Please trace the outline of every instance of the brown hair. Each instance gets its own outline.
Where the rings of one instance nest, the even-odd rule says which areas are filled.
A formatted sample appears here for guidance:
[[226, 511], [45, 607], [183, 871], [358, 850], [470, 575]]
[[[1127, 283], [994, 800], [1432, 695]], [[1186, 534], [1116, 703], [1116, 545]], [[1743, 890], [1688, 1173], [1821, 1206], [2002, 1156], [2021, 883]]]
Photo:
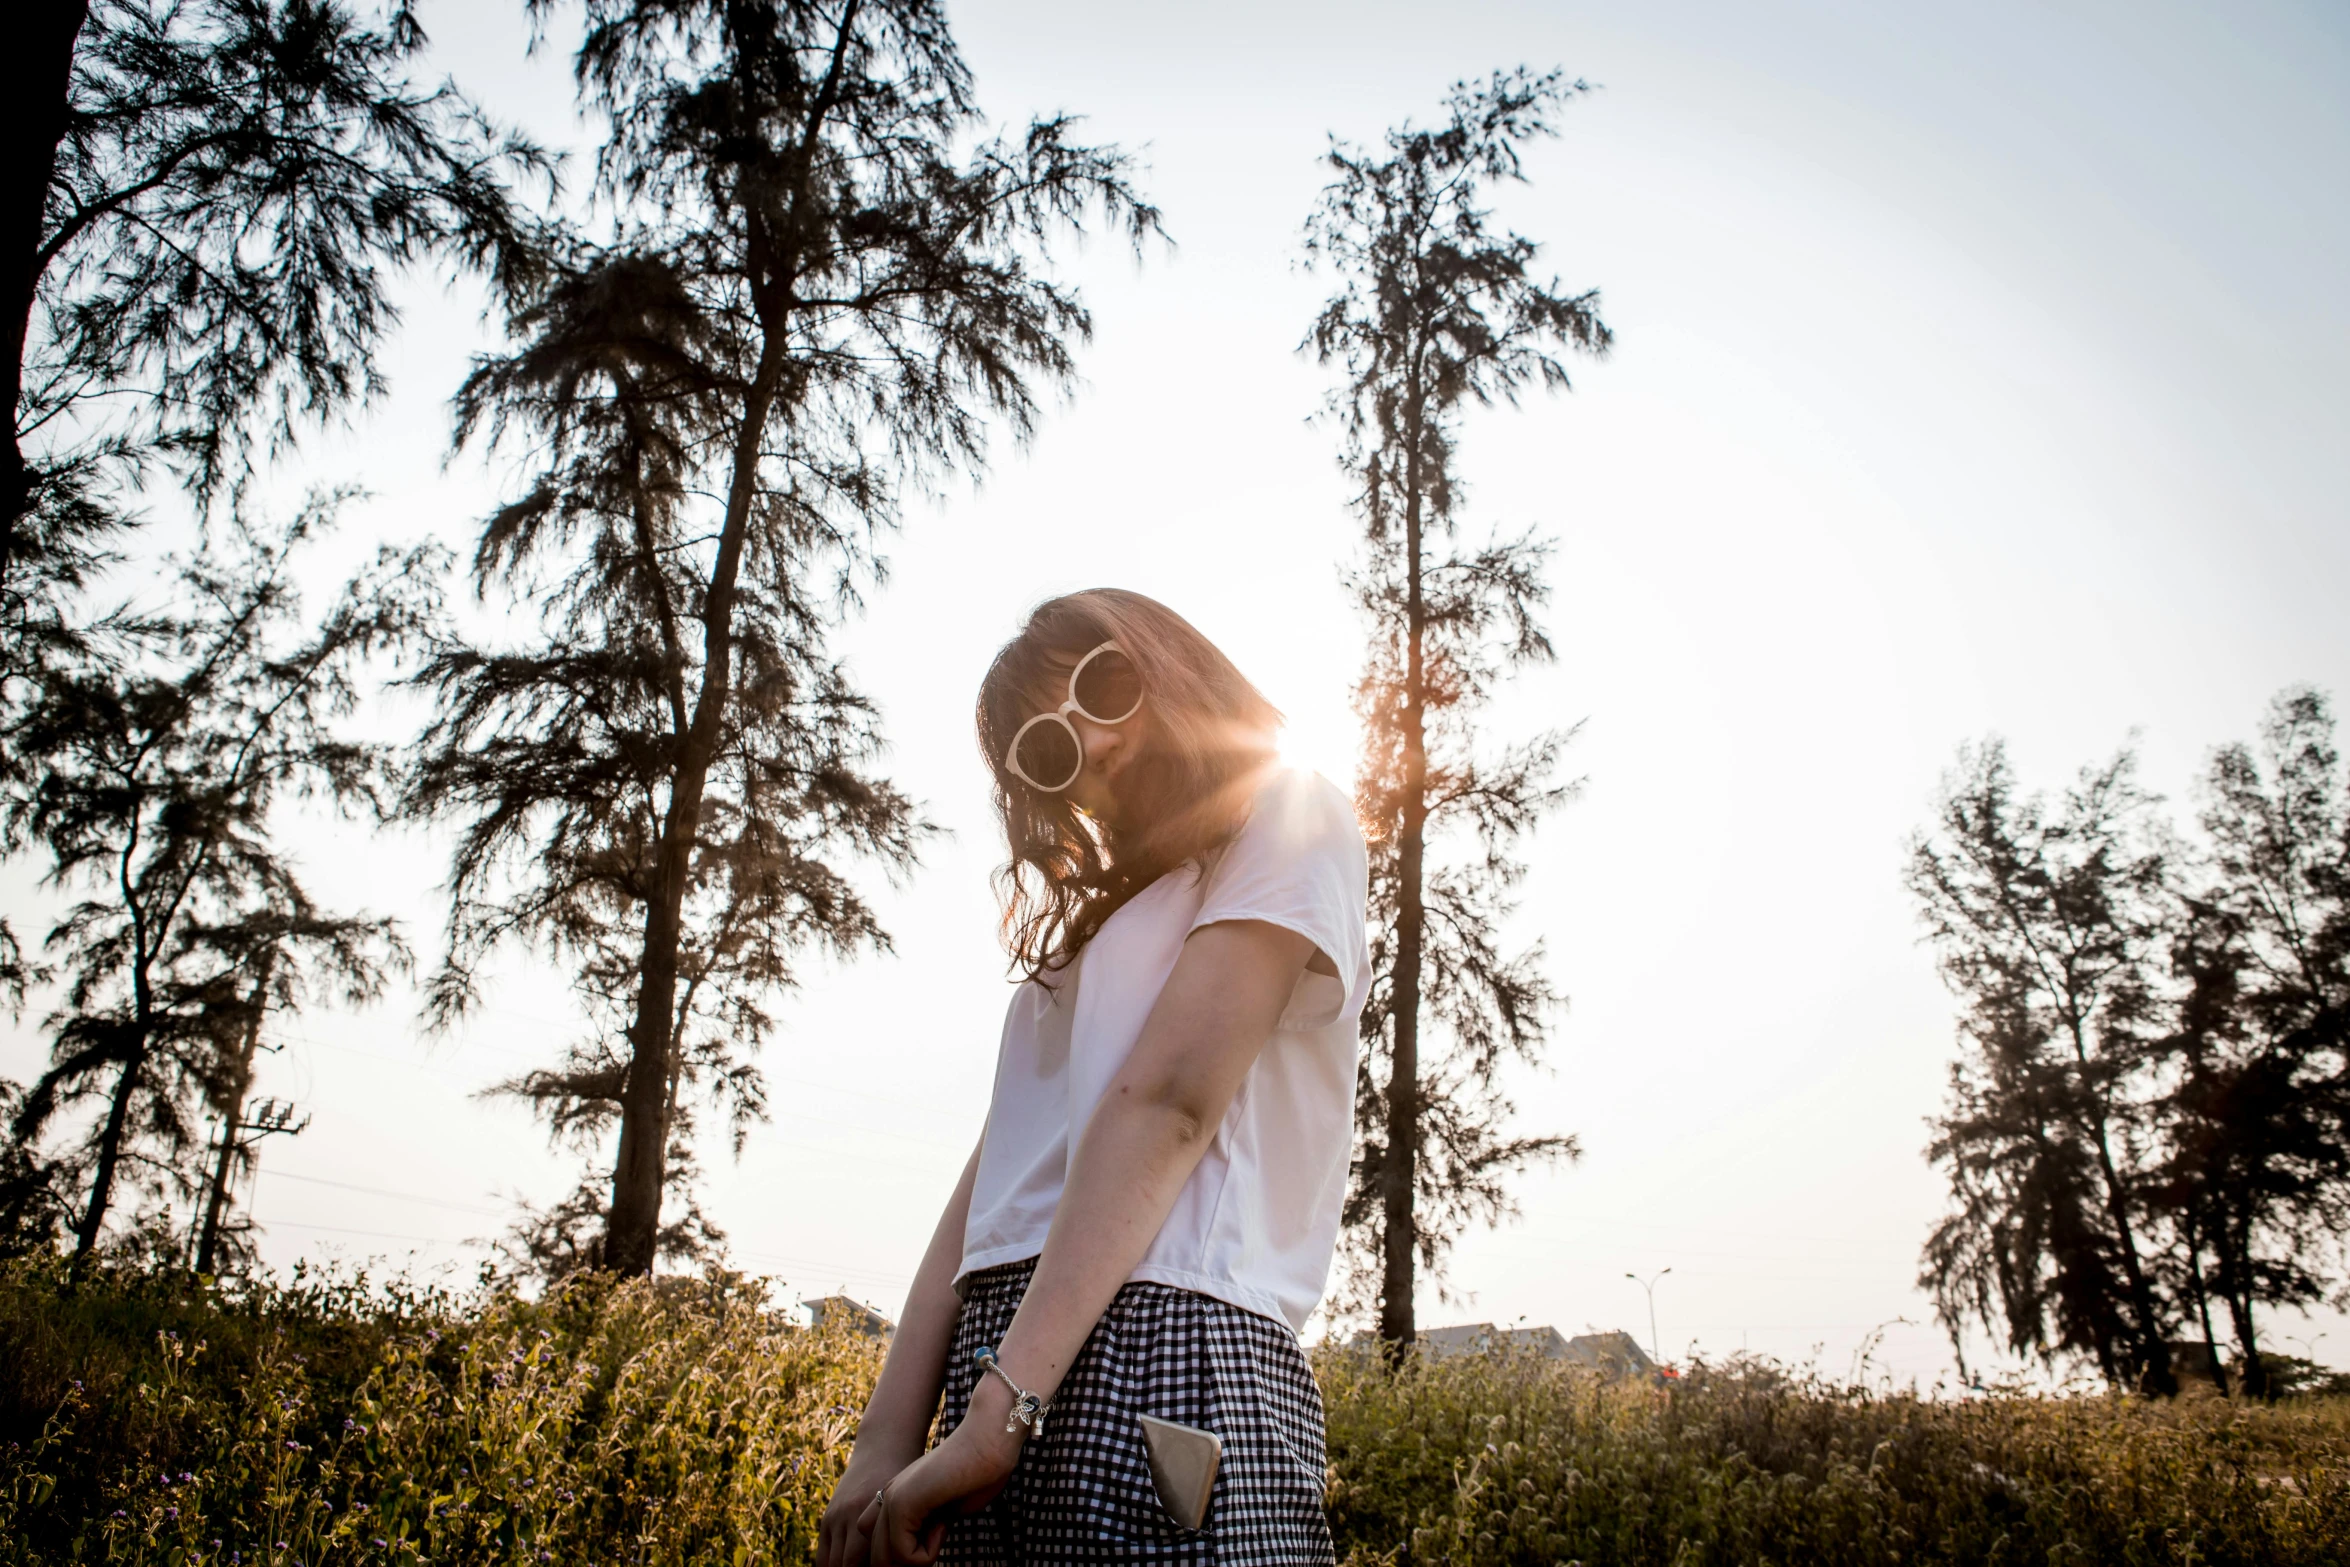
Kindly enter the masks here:
[[[1236, 832], [1261, 772], [1273, 762], [1280, 714], [1215, 645], [1175, 612], [1142, 594], [1096, 588], [1051, 599], [1033, 609], [1022, 631], [1000, 650], [981, 683], [975, 720], [1011, 858], [996, 874], [1004, 941], [1016, 967], [1035, 979], [1066, 966], [1118, 908], [1158, 878], [1211, 851]], [[1028, 718], [1057, 709], [1067, 695], [1068, 673], [1085, 652], [1112, 641], [1135, 663], [1153, 722], [1149, 746], [1125, 771], [1119, 824], [1082, 813], [1067, 796], [1033, 789], [1005, 770], [1005, 754], [1013, 735]]]

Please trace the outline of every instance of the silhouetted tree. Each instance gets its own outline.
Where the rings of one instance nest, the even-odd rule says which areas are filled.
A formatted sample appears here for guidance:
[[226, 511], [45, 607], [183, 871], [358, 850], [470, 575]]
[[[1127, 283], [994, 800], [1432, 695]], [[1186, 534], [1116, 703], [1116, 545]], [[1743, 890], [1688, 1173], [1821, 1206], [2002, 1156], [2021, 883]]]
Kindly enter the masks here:
[[524, 257], [506, 181], [546, 166], [534, 149], [496, 132], [452, 87], [417, 88], [410, 75], [425, 39], [406, 0], [373, 26], [336, 0], [20, 0], [6, 56], [11, 92], [0, 187], [0, 390], [12, 420], [0, 457], [0, 626], [13, 665], [63, 629], [56, 594], [76, 587], [129, 514], [120, 490], [158, 457], [176, 466], [202, 499], [241, 473], [249, 454], [341, 412], [380, 388], [376, 349], [396, 315], [386, 295], [394, 270], [434, 253], [503, 271]]
[[[579, 1179], [561, 1199], [543, 1207], [524, 1201], [516, 1221], [496, 1245], [508, 1276], [545, 1286], [582, 1271], [603, 1269], [611, 1184], [608, 1161], [594, 1158], [595, 1144], [582, 1138], [591, 1154]], [[703, 1271], [726, 1264], [726, 1236], [701, 1209], [696, 1192], [702, 1173], [693, 1148], [692, 1103], [684, 1100], [677, 1105], [663, 1187], [668, 1194], [655, 1247], [656, 1261], [683, 1271]]]
[[427, 674], [441, 704], [413, 775], [412, 809], [461, 822], [447, 960], [433, 991], [439, 1016], [462, 1012], [482, 956], [509, 937], [541, 941], [578, 963], [591, 1008], [620, 996], [627, 1016], [524, 1090], [557, 1113], [614, 1111], [619, 1132], [602, 1266], [641, 1274], [654, 1264], [675, 1090], [686, 1075], [755, 1086], [744, 1059], [766, 1027], [757, 998], [792, 982], [800, 953], [881, 945], [873, 914], [834, 864], [844, 854], [907, 867], [925, 829], [910, 801], [870, 770], [879, 750], [873, 712], [826, 649], [826, 631], [855, 594], [903, 486], [981, 464], [991, 423], [1024, 437], [1036, 413], [1035, 386], [1065, 387], [1088, 319], [1076, 295], [1036, 269], [1037, 247], [1098, 207], [1138, 246], [1158, 225], [1119, 152], [1076, 145], [1065, 117], [1036, 121], [1018, 139], [980, 141], [969, 76], [934, 0], [587, 0], [576, 79], [607, 128], [596, 166], [614, 229], [549, 256], [545, 279], [510, 293], [511, 350], [481, 363], [460, 398], [460, 436], [505, 440], [529, 459], [527, 491], [489, 520], [473, 562], [476, 586], [540, 608], [540, 636], [505, 648], [444, 647]]
[[1913, 841], [1907, 877], [1947, 984], [1961, 1003], [1961, 1054], [1928, 1156], [1950, 1174], [1954, 1207], [1929, 1238], [1921, 1280], [1955, 1342], [1967, 1322], [1978, 1322], [2019, 1352], [2086, 1356], [2116, 1386], [2171, 1387], [2165, 1336], [2171, 1314], [2149, 1266], [2158, 1048], [2168, 1017], [2160, 980], [2172, 913], [2165, 842], [2128, 750], [2084, 773], [2057, 802], [2018, 797], [2004, 748], [1997, 740], [1964, 750], [1943, 790], [1934, 830]]
[[[1516, 400], [1527, 384], [1566, 389], [1565, 352], [1604, 354], [1611, 341], [1594, 292], [1568, 294], [1536, 277], [1537, 242], [1493, 227], [1481, 200], [1492, 185], [1521, 180], [1521, 146], [1555, 133], [1551, 116], [1585, 85], [1521, 69], [1452, 88], [1441, 125], [1390, 130], [1381, 156], [1334, 144], [1328, 160], [1335, 173], [1307, 227], [1307, 256], [1339, 282], [1303, 346], [1346, 377], [1330, 401], [1368, 550], [1351, 583], [1371, 623], [1371, 653], [1355, 699], [1366, 732], [1356, 805], [1370, 835], [1375, 990], [1361, 1020], [1366, 1049], [1358, 1085], [1358, 1145], [1346, 1213], [1360, 1294], [1375, 1267], [1379, 1332], [1393, 1345], [1413, 1340], [1415, 1272], [1441, 1276], [1442, 1257], [1466, 1224], [1510, 1211], [1504, 1180], [1528, 1164], [1576, 1154], [1571, 1136], [1506, 1134], [1513, 1109], [1496, 1076], [1503, 1058], [1538, 1059], [1556, 994], [1541, 971], [1541, 947], [1507, 956], [1499, 933], [1523, 870], [1514, 843], [1570, 792], [1552, 782], [1565, 731], [1497, 750], [1479, 746], [1475, 723], [1499, 678], [1553, 653], [1538, 620], [1548, 546], [1529, 533], [1465, 549], [1457, 543], [1456, 433], [1468, 407]], [[1444, 1031], [1440, 1048], [1423, 1031], [1430, 1019]]]
[[[55, 1172], [37, 1151], [11, 1135], [0, 1143], [0, 1260], [53, 1248], [72, 1223], [70, 1207], [56, 1188]], [[13, 1081], [0, 1080], [0, 1122], [13, 1127], [23, 1101], [23, 1089]]]
[[60, 1112], [90, 1101], [97, 1113], [57, 1173], [84, 1186], [73, 1224], [77, 1255], [96, 1245], [126, 1166], [146, 1188], [186, 1197], [200, 1179], [188, 1162], [206, 1095], [216, 1096], [261, 1007], [291, 1004], [301, 986], [337, 986], [351, 1002], [372, 998], [401, 949], [389, 920], [326, 915], [311, 902], [274, 835], [273, 808], [285, 797], [318, 796], [340, 807], [378, 806], [386, 756], [335, 731], [357, 702], [363, 663], [418, 636], [435, 606], [435, 553], [382, 550], [314, 627], [304, 626], [289, 567], [298, 548], [330, 523], [334, 499], [315, 500], [281, 531], [259, 536], [236, 518], [178, 572], [177, 593], [163, 607], [131, 607], [96, 623], [79, 652], [40, 671], [23, 724], [40, 764], [5, 802], [10, 846], [42, 851], [50, 885], [86, 894], [67, 908], [48, 938], [67, 987], [52, 1019], [53, 1063], [15, 1108], [13, 1139], [29, 1155]]
[[[726, 876], [723, 896], [700, 901], [680, 933], [678, 1022], [669, 1042], [663, 1218], [655, 1241], [657, 1261], [704, 1266], [723, 1260], [725, 1235], [699, 1208], [696, 1190], [702, 1171], [694, 1148], [697, 1110], [703, 1103], [724, 1113], [733, 1153], [739, 1157], [750, 1129], [767, 1111], [764, 1078], [753, 1057], [775, 1029], [765, 1003], [774, 989], [791, 983], [788, 946], [837, 941], [845, 908], [822, 899], [787, 905], [772, 898], [772, 878], [759, 868], [767, 853], [720, 843], [715, 857], [747, 860], [746, 874]], [[620, 1118], [630, 1063], [626, 1049], [642, 930], [608, 921], [567, 930], [564, 940], [576, 966], [576, 987], [590, 1016], [590, 1031], [554, 1069], [533, 1071], [495, 1086], [490, 1093], [529, 1102], [557, 1143], [587, 1155], [592, 1162], [571, 1193], [544, 1210], [528, 1204], [504, 1247], [516, 1271], [548, 1283], [580, 1268], [601, 1267], [612, 1177], [592, 1163]], [[809, 921], [778, 953], [760, 925]], [[879, 944], [886, 939], [866, 914], [856, 913], [865, 942]]]
[[2174, 961], [2187, 987], [2174, 1040], [2176, 1082], [2164, 1106], [2170, 1201], [2179, 1223], [2184, 1278], [2209, 1335], [2207, 1299], [2215, 1294], [2228, 1308], [2245, 1392], [2260, 1397], [2272, 1391], [2257, 1331], [2256, 1306], [2304, 1306], [2325, 1298], [2350, 1224], [2350, 825], [2350, 804], [2329, 707], [2322, 694], [2300, 687], [2278, 695], [2265, 718], [2257, 747], [2234, 743], [2213, 753], [2200, 820], [2210, 849], [2196, 893], [2186, 903]]

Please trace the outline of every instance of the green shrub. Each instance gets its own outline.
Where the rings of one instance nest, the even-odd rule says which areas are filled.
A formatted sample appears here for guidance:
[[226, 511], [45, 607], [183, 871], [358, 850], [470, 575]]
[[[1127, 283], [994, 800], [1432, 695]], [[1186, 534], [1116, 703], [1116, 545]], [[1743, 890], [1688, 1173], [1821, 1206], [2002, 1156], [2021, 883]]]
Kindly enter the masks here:
[[1343, 1560], [1357, 1567], [1407, 1558], [1423, 1567], [1495, 1567], [1558, 1562], [1672, 1564], [2187, 1563], [2282, 1567], [2350, 1562], [2350, 1402], [2330, 1399], [2271, 1405], [2005, 1394], [1959, 1401], [1835, 1387], [1752, 1361], [1705, 1369], [1669, 1388], [1603, 1384], [1589, 1374], [1526, 1354], [1461, 1355], [1389, 1372], [1372, 1353], [1325, 1348], [1316, 1363], [1328, 1410], [1332, 1467], [1329, 1502]]
[[[880, 1357], [872, 1340], [796, 1326], [741, 1279], [585, 1280], [536, 1302], [489, 1294], [473, 1300], [303, 1275], [286, 1287], [199, 1288], [180, 1278], [99, 1269], [75, 1282], [47, 1262], [0, 1266], [0, 1564], [108, 1561], [321, 1567], [331, 1563], [804, 1563]], [[1611, 1385], [1530, 1355], [1469, 1355], [1388, 1370], [1375, 1355], [1326, 1346], [1315, 1354], [1330, 1421], [1330, 1516], [1348, 1567], [1654, 1564], [2338, 1564], [2350, 1561], [2350, 1400], [2313, 1397], [2272, 1406], [2009, 1394], [1958, 1401], [1841, 1387], [1749, 1362], [1701, 1370], [1672, 1389]]]
[[[62, 1396], [35, 1428], [16, 1402], [0, 1450], [0, 1562], [323, 1563], [804, 1562], [880, 1357], [872, 1341], [800, 1328], [767, 1307], [758, 1288], [736, 1280], [583, 1281], [537, 1302], [495, 1296], [466, 1312], [442, 1297], [370, 1302], [363, 1290], [170, 1295], [158, 1282], [97, 1275], [69, 1292], [53, 1274], [11, 1278], [0, 1355], [78, 1350], [87, 1375], [61, 1377]], [[46, 1290], [46, 1322], [22, 1313]], [[151, 1328], [144, 1353], [126, 1334]]]

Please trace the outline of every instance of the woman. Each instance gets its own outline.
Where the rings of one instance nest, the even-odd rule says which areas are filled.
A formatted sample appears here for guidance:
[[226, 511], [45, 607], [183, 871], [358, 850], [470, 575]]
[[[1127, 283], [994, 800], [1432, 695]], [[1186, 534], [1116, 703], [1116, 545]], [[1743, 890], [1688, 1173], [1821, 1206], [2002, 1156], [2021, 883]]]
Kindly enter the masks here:
[[[987, 1125], [931, 1240], [821, 1533], [821, 1567], [1147, 1560], [1231, 1564], [1329, 1563], [1322, 1406], [1296, 1337], [1323, 1292], [1337, 1232], [1350, 1152], [1357, 1019], [1369, 990], [1365, 847], [1344, 794], [1320, 777], [1276, 766], [1277, 713], [1220, 651], [1171, 610], [1135, 593], [1099, 589], [1046, 602], [996, 658], [979, 693], [978, 727], [1012, 857], [999, 877], [1008, 945], [1027, 977], [1009, 1004]], [[1222, 1446], [1201, 1527], [1177, 1523], [1186, 1501], [1158, 1494], [1141, 1417], [1215, 1434]], [[924, 1451], [943, 1387], [942, 1439]]]

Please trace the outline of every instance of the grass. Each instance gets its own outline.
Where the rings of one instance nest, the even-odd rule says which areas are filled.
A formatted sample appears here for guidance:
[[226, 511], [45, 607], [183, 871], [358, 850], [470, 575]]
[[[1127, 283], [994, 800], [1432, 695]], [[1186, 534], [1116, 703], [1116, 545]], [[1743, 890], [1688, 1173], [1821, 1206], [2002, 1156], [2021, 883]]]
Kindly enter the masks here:
[[321, 1563], [804, 1562], [880, 1356], [872, 1341], [797, 1328], [743, 1280], [589, 1281], [538, 1302], [371, 1293], [359, 1283], [199, 1294], [152, 1279], [100, 1275], [71, 1290], [52, 1266], [15, 1270], [0, 1289], [0, 1486], [0, 1562]]
[[[171, 1278], [102, 1270], [75, 1284], [47, 1261], [0, 1266], [0, 1563], [715, 1563], [804, 1563], [880, 1354], [869, 1340], [799, 1327], [752, 1283], [731, 1278], [582, 1283], [539, 1301], [382, 1289], [359, 1278], [201, 1291]], [[2269, 1406], [2008, 1394], [1956, 1403], [1834, 1385], [1752, 1362], [1702, 1369], [1673, 1391], [1603, 1384], [1530, 1355], [1463, 1356], [1389, 1371], [1374, 1356], [1327, 1346], [1316, 1355], [1330, 1420], [1330, 1516], [1348, 1567], [1418, 1564], [2260, 1563], [2350, 1562], [2350, 1399], [2309, 1399]]]
[[1960, 1402], [1836, 1386], [1755, 1361], [1699, 1370], [1674, 1390], [1606, 1385], [1530, 1355], [1461, 1356], [1392, 1373], [1358, 1351], [1320, 1357], [1334, 1465], [1329, 1501], [1335, 1526], [1355, 1567], [1409, 1557], [1420, 1564], [1644, 1563], [1677, 1564], [2238, 1563], [2278, 1567], [2350, 1561], [2350, 1400], [2334, 1398], [2269, 1405], [2003, 1394]]

